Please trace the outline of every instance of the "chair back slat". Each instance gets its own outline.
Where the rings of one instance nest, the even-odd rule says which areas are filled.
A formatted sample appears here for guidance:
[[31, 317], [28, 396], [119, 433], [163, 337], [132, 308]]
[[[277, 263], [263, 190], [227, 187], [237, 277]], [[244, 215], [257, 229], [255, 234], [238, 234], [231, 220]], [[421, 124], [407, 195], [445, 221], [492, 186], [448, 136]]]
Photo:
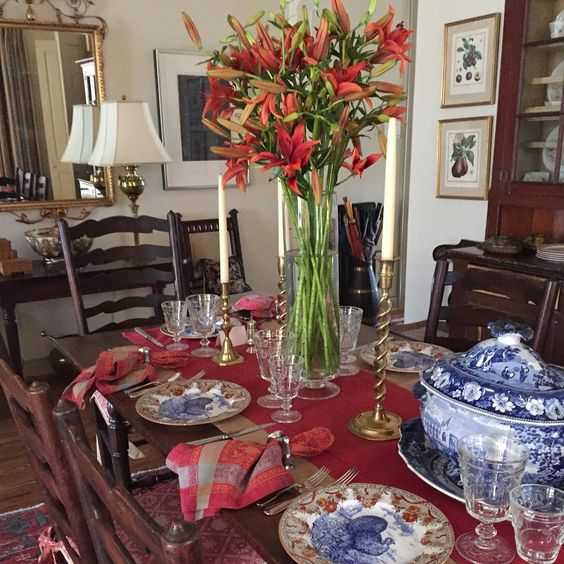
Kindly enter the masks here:
[[[134, 308], [150, 308], [150, 317], [140, 320], [140, 324], [162, 322], [161, 304], [164, 299], [165, 288], [169, 285], [174, 285], [176, 295], [182, 295], [181, 280], [176, 279], [177, 266], [173, 262], [173, 257], [182, 256], [182, 251], [170, 247], [180, 244], [179, 238], [172, 235], [179, 221], [177, 214], [170, 212], [166, 220], [148, 216], [134, 217], [117, 216], [98, 220], [89, 220], [70, 227], [63, 218], [58, 222], [65, 265], [80, 336], [93, 332], [89, 319], [100, 314], [112, 315], [125, 312]], [[144, 243], [137, 245], [119, 245], [108, 248], [96, 248], [79, 256], [74, 256], [72, 252], [72, 242], [85, 236], [95, 239], [107, 235], [126, 234], [146, 234], [165, 233], [170, 244], [162, 245]], [[125, 299], [121, 296], [113, 300], [114, 304], [110, 305], [107, 300], [95, 306], [85, 307], [84, 295], [133, 290], [146, 289], [144, 299], [136, 295], [134, 299]], [[98, 319], [96, 332], [112, 327], [132, 327], [131, 321], [116, 323], [112, 321], [101, 327]]]
[[174, 524], [165, 530], [149, 516], [125, 487], [116, 484], [115, 480], [98, 462], [87, 441], [77, 407], [69, 402], [60, 401], [54, 412], [75, 482], [80, 485], [81, 502], [89, 524], [99, 562], [106, 564], [128, 564], [136, 561], [133, 551], [140, 550], [152, 558], [154, 562], [165, 564], [197, 564], [201, 563], [196, 525], [183, 522]]
[[[96, 564], [96, 557], [81, 507], [78, 494], [64, 455], [63, 447], [58, 434], [52, 414], [52, 404], [49, 398], [49, 386], [45, 383], [35, 383], [28, 387], [23, 380], [12, 371], [4, 361], [0, 360], [0, 382], [22, 441], [26, 448], [34, 474], [41, 488], [44, 500], [59, 537], [64, 543], [76, 562], [87, 564]], [[80, 559], [66, 538], [72, 538], [80, 553]]]
[[100, 326], [95, 329], [95, 333], [111, 331], [122, 331], [145, 325], [149, 326], [153, 326], [158, 325], [162, 323], [161, 319], [157, 317], [145, 317], [141, 318], [133, 318], [125, 320], [121, 322], [111, 322], [107, 324]]

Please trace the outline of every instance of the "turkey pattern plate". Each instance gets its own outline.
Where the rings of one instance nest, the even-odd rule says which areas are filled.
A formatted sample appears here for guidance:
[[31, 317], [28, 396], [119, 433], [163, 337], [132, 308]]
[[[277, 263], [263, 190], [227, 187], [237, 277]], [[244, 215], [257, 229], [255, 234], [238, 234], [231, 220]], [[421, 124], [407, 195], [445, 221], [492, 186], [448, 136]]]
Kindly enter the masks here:
[[[404, 340], [390, 340], [389, 345], [390, 357], [387, 370], [406, 373], [408, 372], [419, 373], [433, 366], [435, 362], [451, 354], [449, 350], [441, 346], [421, 342]], [[360, 350], [360, 356], [364, 362], [372, 366], [375, 359], [374, 344], [364, 345]]]
[[179, 426], [191, 426], [217, 422], [237, 415], [247, 408], [251, 400], [249, 392], [244, 388], [232, 382], [216, 380], [200, 380], [191, 384], [171, 383], [154, 391], [149, 391], [138, 399], [136, 406], [137, 413], [142, 417], [155, 423]]
[[353, 484], [345, 488], [329, 487], [303, 495], [294, 502], [282, 516], [279, 526], [279, 536], [284, 549], [299, 564], [395, 564], [413, 562], [420, 564], [441, 564], [449, 558], [454, 546], [454, 532], [447, 518], [435, 506], [416, 495], [403, 490], [377, 484]]

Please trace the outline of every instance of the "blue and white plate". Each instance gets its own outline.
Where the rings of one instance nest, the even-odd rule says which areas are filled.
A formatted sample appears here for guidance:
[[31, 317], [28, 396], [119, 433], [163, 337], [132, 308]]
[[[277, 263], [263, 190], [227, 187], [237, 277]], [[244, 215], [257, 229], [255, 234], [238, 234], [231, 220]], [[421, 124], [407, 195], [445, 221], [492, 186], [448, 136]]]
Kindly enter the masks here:
[[420, 418], [413, 418], [401, 424], [401, 437], [398, 445], [399, 453], [409, 469], [427, 484], [458, 501], [464, 502], [463, 489], [457, 465], [452, 462], [432, 446], [426, 435]]
[[446, 516], [432, 504], [412, 493], [387, 486], [372, 484], [353, 484], [345, 488], [329, 487], [302, 495], [284, 512], [279, 525], [279, 537], [284, 548], [293, 560], [301, 564], [394, 564], [412, 562], [420, 564], [440, 564], [448, 560], [454, 546], [454, 532]]
[[[422, 342], [394, 339], [389, 342], [389, 363], [386, 370], [405, 373], [421, 373], [422, 371], [432, 367], [436, 361], [447, 357], [453, 353], [449, 350], [440, 346]], [[370, 365], [374, 364], [375, 357], [374, 344], [372, 343], [362, 347], [360, 350], [360, 356], [364, 362]]]
[[141, 396], [136, 403], [136, 411], [142, 417], [155, 423], [178, 426], [192, 426], [218, 422], [237, 415], [247, 408], [251, 401], [251, 395], [246, 389], [232, 382], [216, 380], [199, 380], [190, 384], [185, 384], [176, 382], [170, 383], [153, 391], [149, 391]]

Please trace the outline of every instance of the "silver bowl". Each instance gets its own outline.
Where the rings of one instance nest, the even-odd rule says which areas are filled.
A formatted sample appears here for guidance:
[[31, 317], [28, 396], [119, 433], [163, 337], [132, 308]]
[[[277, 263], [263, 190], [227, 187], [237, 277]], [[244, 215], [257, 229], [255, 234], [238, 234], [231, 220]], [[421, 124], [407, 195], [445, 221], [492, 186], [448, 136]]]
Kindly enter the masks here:
[[[25, 238], [34, 251], [42, 257], [47, 262], [56, 262], [62, 260], [62, 250], [58, 228], [56, 226], [33, 229], [25, 232]], [[73, 254], [78, 255], [88, 252], [92, 246], [94, 240], [86, 236], [80, 238], [72, 241], [71, 245]]]

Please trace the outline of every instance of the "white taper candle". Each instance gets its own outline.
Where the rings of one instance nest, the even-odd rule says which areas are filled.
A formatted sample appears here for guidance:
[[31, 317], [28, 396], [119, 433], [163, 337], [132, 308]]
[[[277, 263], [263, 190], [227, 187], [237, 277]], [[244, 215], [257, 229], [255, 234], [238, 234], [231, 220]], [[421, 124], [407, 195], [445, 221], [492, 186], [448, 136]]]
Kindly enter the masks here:
[[397, 177], [397, 162], [398, 128], [399, 122], [397, 118], [390, 118], [388, 126], [386, 158], [385, 181], [384, 206], [383, 232], [382, 239], [382, 260], [393, 260], [395, 256], [395, 233], [396, 205], [397, 187], [396, 183]]
[[218, 209], [219, 231], [219, 244], [220, 266], [220, 283], [229, 283], [229, 248], [227, 224], [226, 205], [226, 198], [225, 191], [223, 187], [223, 182], [222, 175], [219, 175], [218, 180]]
[[285, 244], [285, 213], [284, 194], [284, 190], [282, 181], [278, 178], [277, 185], [277, 209], [278, 217], [277, 215], [278, 227], [278, 256], [281, 257], [285, 256], [286, 245]]

